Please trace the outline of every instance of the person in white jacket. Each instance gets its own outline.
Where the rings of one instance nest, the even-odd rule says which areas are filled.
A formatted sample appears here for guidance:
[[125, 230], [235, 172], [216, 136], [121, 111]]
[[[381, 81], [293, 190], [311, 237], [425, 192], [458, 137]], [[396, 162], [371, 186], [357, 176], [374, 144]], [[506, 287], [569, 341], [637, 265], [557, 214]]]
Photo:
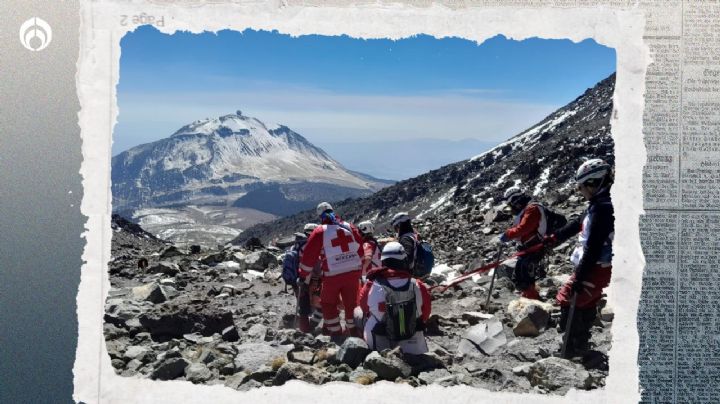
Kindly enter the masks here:
[[414, 354], [426, 353], [428, 349], [424, 334], [424, 325], [428, 321], [431, 311], [431, 299], [428, 289], [424, 283], [412, 277], [404, 247], [399, 242], [390, 242], [382, 249], [381, 260], [382, 267], [368, 271], [367, 280], [358, 297], [358, 305], [361, 309], [364, 322], [363, 337], [371, 349], [380, 351], [384, 349], [399, 346], [403, 352]]

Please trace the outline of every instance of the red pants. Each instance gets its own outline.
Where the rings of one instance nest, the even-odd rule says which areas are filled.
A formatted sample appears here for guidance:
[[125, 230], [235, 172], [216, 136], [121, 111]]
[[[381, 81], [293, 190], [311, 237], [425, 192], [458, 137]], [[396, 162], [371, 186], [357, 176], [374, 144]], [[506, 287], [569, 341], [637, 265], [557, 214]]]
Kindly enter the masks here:
[[[597, 303], [601, 298], [603, 289], [609, 285], [612, 267], [604, 267], [597, 265], [591, 270], [587, 279], [583, 282], [584, 288], [578, 295], [576, 299], [576, 308], [581, 309], [595, 307]], [[570, 278], [561, 288], [558, 292], [556, 299], [562, 307], [570, 305], [572, 296], [572, 286], [575, 281], [575, 274], [573, 273]]]
[[339, 315], [338, 304], [341, 296], [344, 307], [346, 324], [350, 328], [354, 327], [353, 312], [357, 304], [356, 299], [358, 293], [360, 272], [359, 270], [332, 276], [324, 276], [320, 298], [322, 307], [324, 326], [330, 332], [336, 333], [340, 331]]

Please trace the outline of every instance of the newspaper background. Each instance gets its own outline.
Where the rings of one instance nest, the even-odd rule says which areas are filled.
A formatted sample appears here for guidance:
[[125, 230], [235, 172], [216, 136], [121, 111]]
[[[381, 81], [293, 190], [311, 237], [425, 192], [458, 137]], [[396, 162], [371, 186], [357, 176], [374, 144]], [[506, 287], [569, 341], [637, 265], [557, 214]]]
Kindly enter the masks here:
[[[120, 15], [164, 17], [158, 29], [169, 34], [179, 29], [197, 32], [224, 29], [274, 29], [296, 35], [308, 33], [399, 38], [421, 32], [437, 36], [459, 36], [480, 42], [499, 33], [518, 40], [534, 36], [580, 40], [591, 37], [619, 52], [612, 134], [616, 141], [617, 181], [613, 194], [616, 207], [615, 269], [609, 298], [616, 311], [607, 388], [591, 392], [572, 391], [564, 397], [494, 393], [463, 387], [452, 387], [454, 399], [469, 402], [482, 398], [510, 402], [568, 402], [580, 399], [595, 402], [720, 402], [720, 325], [712, 301], [718, 276], [712, 272], [719, 248], [714, 231], [720, 230], [720, 199], [717, 184], [720, 179], [720, 96], [720, 1], [521, 0], [497, 1], [317, 1], [153, 1], [88, 1], [83, 3], [78, 88], [82, 109], [79, 115], [83, 138], [84, 214], [89, 217], [82, 281], [78, 296], [79, 338], [75, 371], [75, 399], [87, 402], [181, 401], [206, 400], [225, 402], [241, 400], [270, 402], [305, 401], [331, 402], [351, 396], [358, 402], [435, 401], [447, 398], [445, 389], [433, 386], [421, 389], [385, 384], [366, 389], [337, 383], [320, 387], [291, 382], [284, 388], [263, 389], [242, 394], [219, 386], [196, 386], [183, 382], [160, 382], [121, 378], [112, 371], [102, 337], [102, 311], [108, 285], [110, 195], [109, 186], [110, 135], [117, 115], [115, 92], [119, 71], [119, 42], [123, 34], [136, 26], [120, 26]], [[640, 241], [648, 263], [644, 273]], [[638, 231], [638, 218], [644, 206], [645, 212]]]

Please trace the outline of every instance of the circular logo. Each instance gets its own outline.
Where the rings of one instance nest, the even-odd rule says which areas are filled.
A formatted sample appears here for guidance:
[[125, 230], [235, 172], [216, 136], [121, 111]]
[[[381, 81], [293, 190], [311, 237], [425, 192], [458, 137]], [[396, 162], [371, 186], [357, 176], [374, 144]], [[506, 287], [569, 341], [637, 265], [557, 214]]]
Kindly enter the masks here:
[[23, 23], [20, 28], [19, 35], [21, 44], [27, 49], [31, 51], [40, 51], [46, 48], [52, 40], [52, 30], [49, 24], [45, 21], [37, 17], [33, 17]]

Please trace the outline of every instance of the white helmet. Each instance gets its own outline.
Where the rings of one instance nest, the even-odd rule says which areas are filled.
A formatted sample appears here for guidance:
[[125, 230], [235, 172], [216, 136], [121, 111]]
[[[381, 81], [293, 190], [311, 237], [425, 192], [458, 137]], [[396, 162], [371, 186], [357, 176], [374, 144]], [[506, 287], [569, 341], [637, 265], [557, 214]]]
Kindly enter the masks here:
[[393, 259], [402, 260], [407, 258], [406, 252], [403, 246], [398, 242], [388, 242], [383, 248], [381, 254], [381, 261], [388, 259]]
[[320, 202], [322, 203], [318, 204], [316, 209], [317, 215], [321, 215], [323, 213], [327, 211], [333, 211], [333, 209], [331, 205], [327, 202]]
[[513, 203], [519, 198], [524, 196], [525, 195], [524, 191], [520, 188], [516, 186], [512, 186], [505, 191], [504, 196], [504, 200], [512, 204]]
[[374, 232], [374, 226], [372, 222], [370, 221], [364, 221], [359, 223], [358, 222], [357, 228], [364, 234], [373, 234]]
[[398, 226], [401, 222], [402, 223], [410, 221], [410, 217], [408, 213], [406, 212], [400, 212], [394, 216], [391, 222], [391, 226], [394, 227]]
[[308, 223], [304, 225], [303, 232], [307, 234], [310, 233], [315, 230], [318, 226], [318, 224], [312, 223]]
[[595, 179], [600, 180], [606, 177], [611, 171], [611, 166], [601, 159], [590, 159], [581, 165], [576, 172], [575, 181], [579, 184], [583, 184], [590, 180], [594, 180]]

